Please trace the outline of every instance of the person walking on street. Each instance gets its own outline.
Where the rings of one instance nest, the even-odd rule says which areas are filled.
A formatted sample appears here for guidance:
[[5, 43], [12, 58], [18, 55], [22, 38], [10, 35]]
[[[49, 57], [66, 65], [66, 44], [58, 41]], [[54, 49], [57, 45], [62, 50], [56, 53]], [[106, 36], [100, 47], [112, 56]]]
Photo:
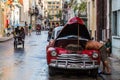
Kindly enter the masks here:
[[32, 29], [32, 25], [30, 23], [29, 28], [29, 37], [31, 35]]
[[28, 25], [26, 21], [25, 24], [25, 34], [28, 35]]
[[47, 40], [48, 42], [51, 38], [52, 33], [53, 29], [54, 28], [50, 28], [48, 32], [48, 36]]

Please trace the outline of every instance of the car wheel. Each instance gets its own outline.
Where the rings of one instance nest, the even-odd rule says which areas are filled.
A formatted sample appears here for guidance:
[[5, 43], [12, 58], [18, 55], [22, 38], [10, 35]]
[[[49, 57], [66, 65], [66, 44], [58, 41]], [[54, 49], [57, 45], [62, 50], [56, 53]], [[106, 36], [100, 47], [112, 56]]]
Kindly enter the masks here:
[[92, 69], [94, 70], [90, 70], [90, 76], [97, 79], [98, 73], [98, 69]]
[[56, 73], [54, 68], [50, 67], [49, 68], [49, 76], [55, 76]]
[[24, 49], [24, 41], [22, 41], [22, 46]]
[[24, 48], [24, 44], [22, 44], [23, 49]]
[[14, 48], [17, 48], [17, 45], [15, 41], [14, 44]]
[[7, 33], [7, 37], [11, 36], [10, 35], [10, 33]]

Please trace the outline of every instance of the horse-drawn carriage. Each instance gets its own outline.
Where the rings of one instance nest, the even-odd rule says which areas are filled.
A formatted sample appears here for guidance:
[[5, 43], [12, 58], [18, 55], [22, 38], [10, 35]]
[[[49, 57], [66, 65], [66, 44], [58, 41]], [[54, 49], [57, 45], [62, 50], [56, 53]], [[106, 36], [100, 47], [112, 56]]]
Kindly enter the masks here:
[[14, 41], [14, 48], [17, 48], [18, 45], [22, 45], [23, 49], [24, 47], [24, 39], [20, 36], [15, 36]]
[[15, 28], [15, 31], [13, 32], [14, 34], [14, 47], [15, 49], [18, 48], [18, 45], [22, 45], [23, 49], [24, 48], [24, 44], [25, 36], [24, 28], [22, 27], [19, 31], [19, 27]]

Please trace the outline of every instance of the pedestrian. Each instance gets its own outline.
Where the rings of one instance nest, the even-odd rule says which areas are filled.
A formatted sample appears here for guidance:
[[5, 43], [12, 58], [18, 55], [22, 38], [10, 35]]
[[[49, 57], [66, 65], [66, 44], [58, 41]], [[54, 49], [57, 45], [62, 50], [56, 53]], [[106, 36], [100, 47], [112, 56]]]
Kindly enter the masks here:
[[111, 73], [108, 61], [108, 57], [106, 47], [102, 42], [99, 46], [101, 48], [99, 48], [101, 56], [101, 60], [103, 65], [103, 69], [100, 73], [108, 75], [112, 74]]
[[59, 27], [59, 22], [58, 24], [57, 22], [55, 27]]
[[109, 58], [111, 54], [111, 40], [109, 39], [108, 38], [105, 44], [108, 56]]
[[28, 25], [26, 21], [25, 22], [25, 34], [28, 35]]
[[32, 25], [30, 23], [29, 28], [29, 37], [31, 35], [32, 29]]
[[53, 29], [54, 28], [50, 28], [48, 32], [48, 36], [47, 40], [48, 42], [51, 38], [52, 33]]
[[99, 73], [109, 75], [111, 74], [111, 72], [108, 61], [107, 52], [105, 45], [102, 43], [100, 43], [96, 41], [91, 40], [87, 42], [86, 45], [86, 49], [88, 49], [99, 50], [100, 52], [100, 58], [103, 65], [103, 68], [101, 72]]

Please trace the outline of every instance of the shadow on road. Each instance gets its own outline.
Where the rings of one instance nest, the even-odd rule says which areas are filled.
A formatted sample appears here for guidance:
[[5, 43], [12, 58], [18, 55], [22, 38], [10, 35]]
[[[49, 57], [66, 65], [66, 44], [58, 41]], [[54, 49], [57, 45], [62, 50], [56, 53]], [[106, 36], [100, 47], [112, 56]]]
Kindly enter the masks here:
[[21, 65], [22, 67], [25, 62], [25, 54], [26, 56], [24, 48], [17, 48], [15, 49], [14, 50], [14, 58], [15, 64], [16, 66], [20, 66]]
[[24, 48], [16, 48], [15, 50], [14, 48], [14, 53], [21, 53], [21, 54], [25, 53], [25, 52]]

